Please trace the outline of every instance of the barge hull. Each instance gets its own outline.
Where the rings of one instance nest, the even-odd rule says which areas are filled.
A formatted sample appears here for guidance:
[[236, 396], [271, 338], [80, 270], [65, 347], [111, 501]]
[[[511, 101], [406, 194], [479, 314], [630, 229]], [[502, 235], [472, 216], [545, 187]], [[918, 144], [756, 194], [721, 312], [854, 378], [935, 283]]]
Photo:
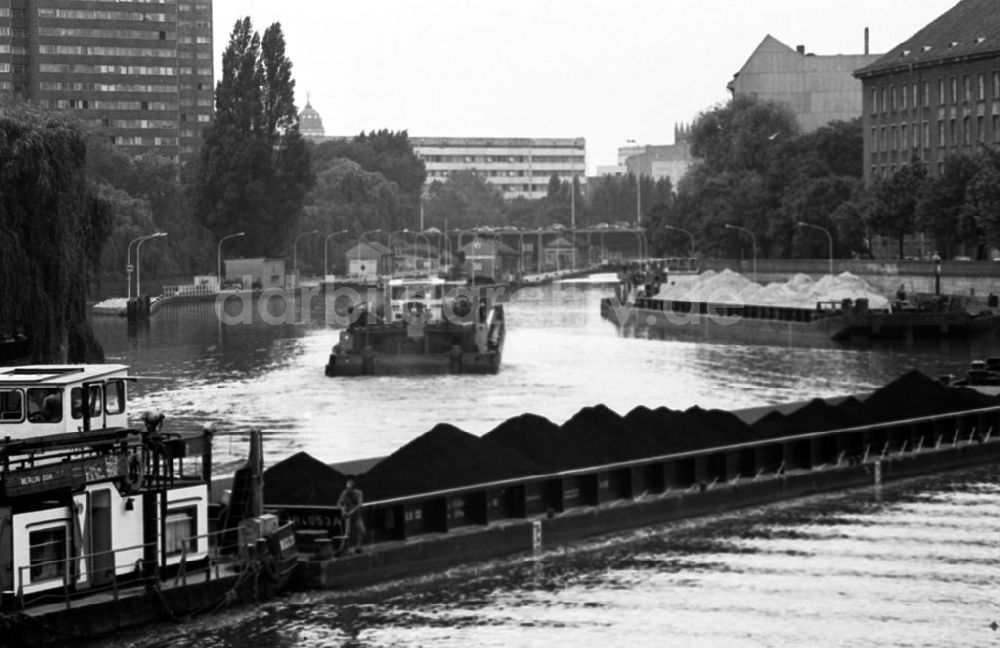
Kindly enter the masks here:
[[500, 521], [483, 527], [467, 527], [403, 542], [397, 542], [362, 555], [329, 560], [303, 559], [293, 587], [309, 589], [340, 589], [360, 586], [528, 552], [554, 548], [588, 538], [684, 519], [716, 514], [847, 489], [874, 487], [881, 483], [934, 474], [992, 463], [1000, 465], [1000, 440], [983, 443], [951, 446], [903, 455], [896, 455], [857, 464], [808, 470], [718, 485], [702, 490], [660, 493], [643, 493], [632, 499], [606, 502], [594, 507], [575, 507], [551, 516]]

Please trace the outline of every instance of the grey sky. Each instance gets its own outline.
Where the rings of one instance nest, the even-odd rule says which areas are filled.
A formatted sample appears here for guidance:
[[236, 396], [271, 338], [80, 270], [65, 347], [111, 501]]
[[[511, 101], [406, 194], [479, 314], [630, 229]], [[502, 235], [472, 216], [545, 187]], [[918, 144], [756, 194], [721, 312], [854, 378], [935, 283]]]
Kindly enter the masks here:
[[726, 84], [768, 32], [791, 47], [801, 44], [816, 54], [862, 53], [864, 26], [871, 27], [871, 52], [885, 52], [955, 4], [955, 0], [822, 0], [818, 1], [758, 0], [751, 2], [712, 0], [507, 0], [503, 2], [466, 0], [381, 0], [358, 2], [335, 0], [214, 0], [216, 68], [235, 19], [248, 14], [259, 32], [275, 20], [282, 23], [297, 85], [297, 104], [304, 106], [307, 92], [323, 118], [327, 134], [347, 135], [378, 128], [403, 129], [420, 136], [486, 136], [587, 137], [588, 169], [615, 162], [616, 150], [630, 138], [644, 144], [672, 143], [674, 123], [691, 121], [697, 113], [727, 99]]

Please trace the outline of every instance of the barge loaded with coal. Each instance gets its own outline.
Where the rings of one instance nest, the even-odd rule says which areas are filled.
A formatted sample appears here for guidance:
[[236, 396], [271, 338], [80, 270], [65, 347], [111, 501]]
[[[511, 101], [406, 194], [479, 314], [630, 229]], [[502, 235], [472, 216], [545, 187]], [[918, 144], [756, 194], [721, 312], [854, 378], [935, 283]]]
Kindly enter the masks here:
[[258, 484], [263, 465], [258, 434], [247, 467], [238, 471], [230, 501], [223, 507], [211, 501], [212, 430], [180, 434], [163, 430], [163, 415], [147, 413], [139, 427], [129, 427], [129, 375], [123, 365], [33, 365], [0, 370], [0, 646], [65, 645], [73, 640], [94, 638], [160, 620], [179, 619], [242, 601], [258, 600], [282, 591], [296, 565], [294, 524], [280, 524], [275, 516], [262, 516]]
[[[623, 417], [603, 406], [585, 408], [561, 426], [530, 413], [508, 420], [481, 438], [442, 423], [387, 457], [339, 470], [302, 452], [265, 471], [265, 508], [298, 526], [302, 558], [296, 586], [307, 588], [349, 587], [559, 545], [585, 537], [824, 492], [875, 485], [885, 481], [1000, 461], [1000, 400], [974, 390], [949, 387], [913, 371], [871, 394], [737, 413], [694, 407], [684, 411], [638, 407]], [[363, 513], [367, 529], [362, 556], [335, 557], [344, 535], [335, 499], [347, 477], [349, 471], [365, 493]]]
[[788, 300], [781, 284], [766, 300], [756, 291], [744, 291], [744, 285], [736, 284], [735, 289], [686, 291], [682, 289], [650, 294], [640, 291], [630, 300], [618, 295], [601, 300], [600, 315], [628, 335], [721, 343], [816, 347], [837, 347], [897, 341], [911, 342], [922, 339], [962, 339], [982, 335], [995, 335], [1000, 329], [1000, 316], [993, 310], [977, 310], [971, 302], [960, 296], [922, 295], [890, 301], [880, 296], [861, 291], [865, 296]]
[[495, 374], [499, 372], [506, 332], [503, 302], [505, 286], [449, 282], [441, 278], [426, 278], [399, 278], [389, 281], [385, 303], [380, 307], [363, 301], [353, 304], [346, 317], [349, 322], [329, 356], [325, 371], [327, 376], [405, 375], [420, 374]]

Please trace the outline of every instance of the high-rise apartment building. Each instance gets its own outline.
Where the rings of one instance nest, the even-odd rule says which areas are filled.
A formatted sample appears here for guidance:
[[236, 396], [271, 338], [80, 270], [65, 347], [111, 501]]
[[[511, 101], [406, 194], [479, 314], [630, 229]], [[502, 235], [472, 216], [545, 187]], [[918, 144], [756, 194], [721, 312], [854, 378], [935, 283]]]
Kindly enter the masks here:
[[152, 151], [184, 162], [193, 156], [201, 140], [201, 130], [211, 121], [214, 111], [212, 0], [0, 0], [0, 94], [19, 94], [40, 107], [73, 112], [85, 127], [97, 129], [130, 154]]

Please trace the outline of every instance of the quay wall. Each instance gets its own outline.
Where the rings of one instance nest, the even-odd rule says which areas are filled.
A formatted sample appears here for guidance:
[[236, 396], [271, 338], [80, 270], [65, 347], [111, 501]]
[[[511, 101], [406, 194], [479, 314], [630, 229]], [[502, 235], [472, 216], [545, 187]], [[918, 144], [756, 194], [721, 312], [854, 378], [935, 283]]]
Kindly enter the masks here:
[[[931, 261], [899, 260], [834, 259], [834, 274], [846, 272], [862, 277], [883, 294], [894, 295], [902, 283], [910, 293], [933, 293], [935, 289], [935, 264]], [[941, 293], [948, 294], [987, 296], [991, 291], [1000, 294], [1000, 262], [986, 261], [941, 261]], [[799, 273], [808, 275], [816, 281], [829, 272], [829, 261], [825, 259], [757, 259], [756, 265], [758, 283], [786, 281], [792, 276]], [[754, 270], [752, 260], [716, 259], [702, 259], [701, 269], [717, 271], [728, 269], [750, 276]]]

